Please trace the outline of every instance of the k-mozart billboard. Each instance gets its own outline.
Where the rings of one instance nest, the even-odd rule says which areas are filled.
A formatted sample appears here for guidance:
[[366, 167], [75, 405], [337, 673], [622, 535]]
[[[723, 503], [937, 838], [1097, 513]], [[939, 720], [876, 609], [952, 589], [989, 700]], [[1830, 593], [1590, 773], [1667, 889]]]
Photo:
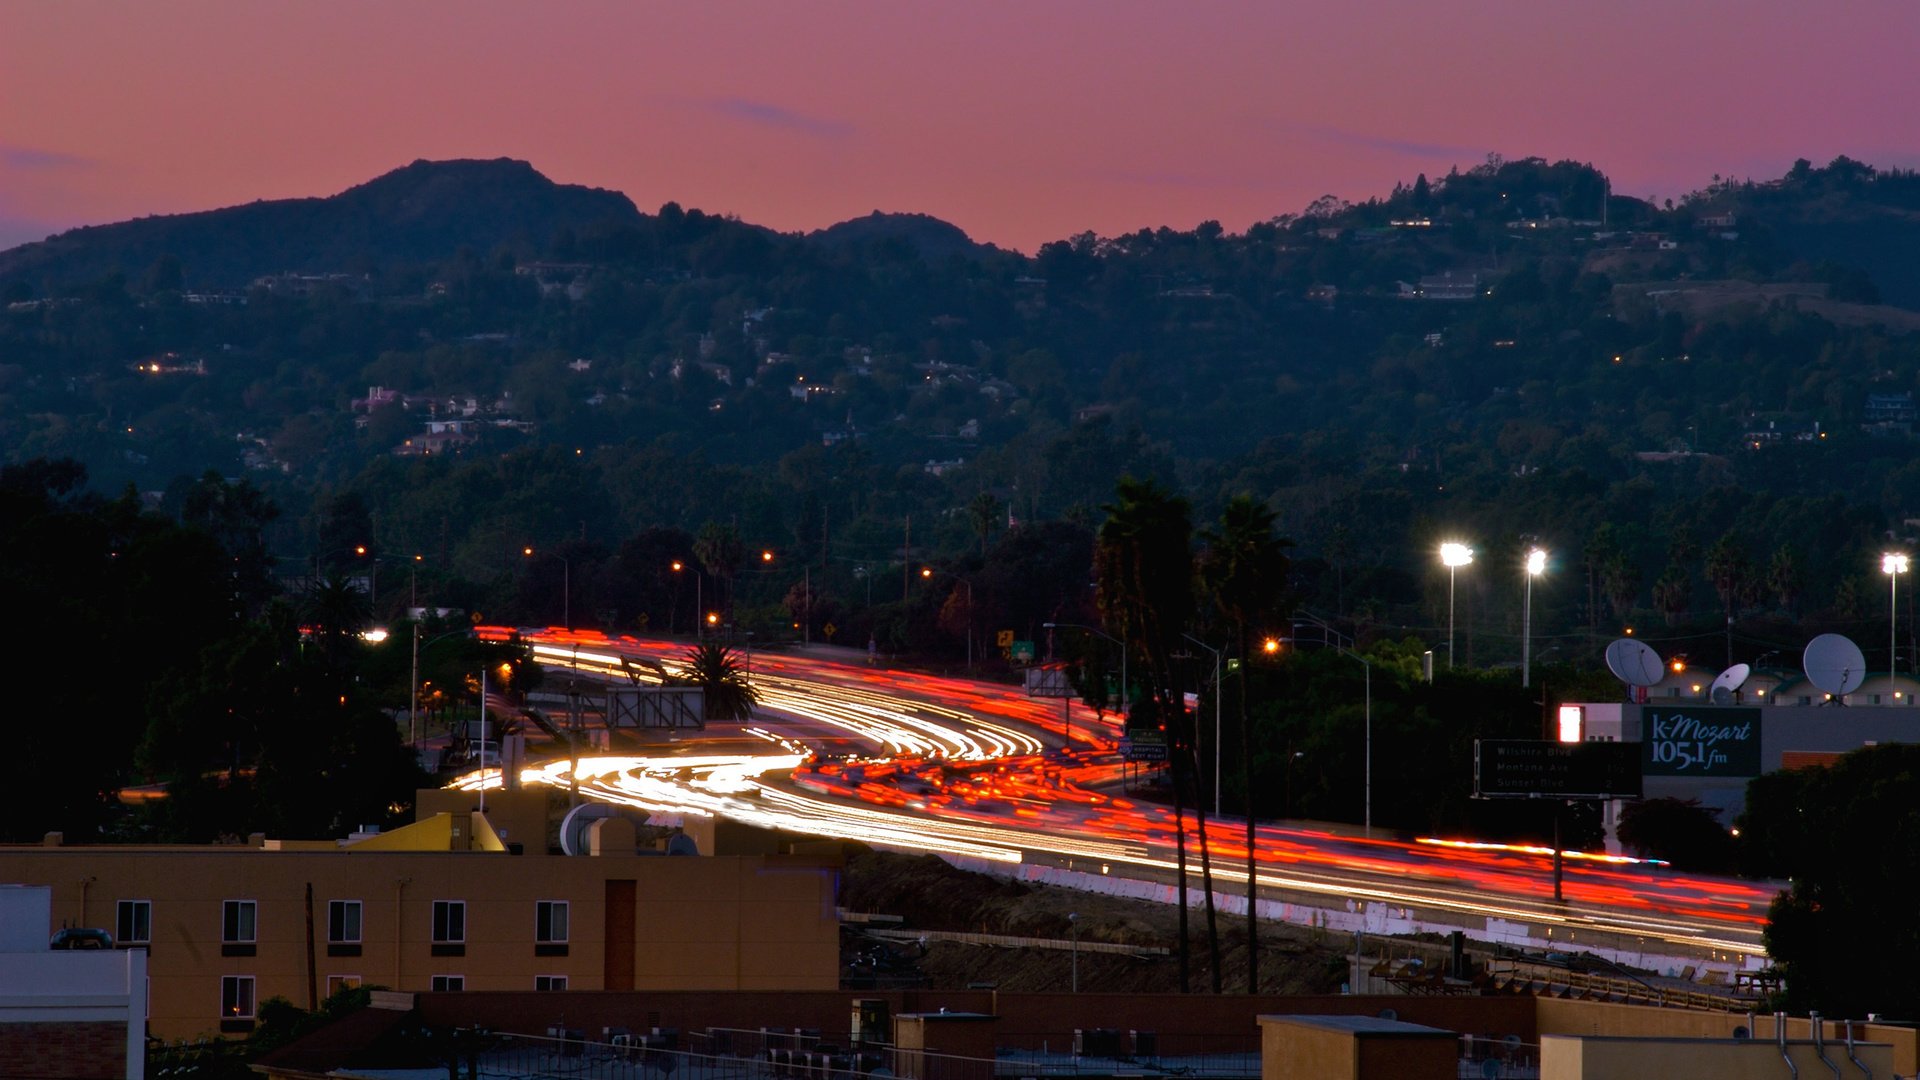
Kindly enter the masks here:
[[1760, 732], [1761, 708], [1649, 706], [1642, 711], [1642, 769], [1647, 776], [1674, 776], [1752, 778], [1761, 774]]

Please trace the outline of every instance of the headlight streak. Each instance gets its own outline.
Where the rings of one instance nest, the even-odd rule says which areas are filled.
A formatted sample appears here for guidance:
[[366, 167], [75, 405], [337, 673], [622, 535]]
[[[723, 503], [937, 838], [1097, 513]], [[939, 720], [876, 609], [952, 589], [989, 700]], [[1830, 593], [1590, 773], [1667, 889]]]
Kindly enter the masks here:
[[[1094, 715], [1075, 716], [1075, 753], [1063, 759], [1029, 732], [985, 719], [984, 712], [1055, 733], [1061, 730], [1058, 706], [1020, 699], [1009, 689], [901, 673], [825, 667], [817, 677], [806, 661], [775, 656], [756, 662], [752, 681], [769, 711], [840, 731], [880, 748], [878, 758], [841, 754], [809, 769], [819, 750], [792, 736], [750, 726], [739, 731], [785, 753], [767, 758], [594, 758], [581, 762], [582, 793], [656, 812], [718, 814], [766, 827], [1017, 864], [1023, 855], [1130, 865], [1172, 879], [1170, 813], [1078, 786], [1105, 781], [1116, 771], [1110, 745], [1081, 734]], [[1768, 890], [1702, 879], [1650, 880], [1627, 860], [1601, 856], [1569, 859], [1584, 870], [1567, 884], [1572, 910], [1545, 900], [1540, 849], [1423, 839], [1413, 844], [1360, 838], [1292, 827], [1260, 827], [1261, 887], [1551, 926], [1625, 934], [1729, 952], [1757, 954]], [[667, 643], [597, 640], [593, 652], [539, 643], [541, 659], [626, 680], [628, 672], [607, 648], [673, 662]], [[1246, 881], [1226, 860], [1245, 857], [1245, 835], [1223, 821], [1213, 836], [1215, 886]], [[526, 783], [566, 784], [565, 761], [522, 770]], [[500, 786], [497, 767], [456, 780], [460, 787]], [[1273, 871], [1279, 863], [1298, 864], [1300, 871]], [[774, 785], [790, 769], [793, 787]], [[1381, 873], [1402, 879], [1382, 885]]]

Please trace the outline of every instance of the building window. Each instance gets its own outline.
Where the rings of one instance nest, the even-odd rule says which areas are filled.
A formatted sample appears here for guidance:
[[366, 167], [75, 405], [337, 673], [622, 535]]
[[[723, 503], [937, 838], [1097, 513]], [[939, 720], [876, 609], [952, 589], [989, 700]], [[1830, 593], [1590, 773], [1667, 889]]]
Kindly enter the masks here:
[[327, 997], [331, 998], [344, 991], [359, 988], [362, 983], [361, 977], [357, 975], [330, 975], [327, 979]]
[[433, 992], [464, 991], [464, 977], [460, 975], [433, 975], [431, 979], [430, 987]]
[[221, 980], [222, 1005], [221, 1014], [223, 1020], [252, 1020], [255, 1014], [255, 979], [251, 976], [223, 976]]
[[257, 939], [257, 903], [250, 900], [230, 900], [223, 903], [223, 943], [254, 943]]
[[151, 939], [151, 902], [144, 900], [123, 900], [118, 902], [115, 939], [119, 944], [148, 944]]
[[565, 991], [567, 987], [567, 977], [559, 975], [543, 975], [535, 977], [535, 989], [540, 992], [557, 991]]
[[223, 902], [222, 936], [222, 956], [254, 956], [257, 938], [257, 906], [254, 900], [231, 900]]
[[566, 956], [569, 934], [570, 908], [568, 901], [536, 901], [535, 951], [537, 956]]
[[363, 902], [355, 900], [335, 900], [328, 903], [328, 942], [327, 955], [335, 957], [361, 955]]
[[433, 909], [433, 931], [432, 940], [437, 943], [465, 943], [465, 903], [461, 901], [435, 901]]
[[536, 905], [536, 942], [563, 943], [569, 940], [569, 901], [538, 901]]
[[337, 900], [329, 902], [328, 928], [328, 941], [335, 943], [359, 943], [362, 939], [362, 902], [355, 900]]
[[436, 900], [433, 905], [433, 918], [431, 956], [464, 956], [464, 945], [466, 934], [465, 901], [452, 901]]

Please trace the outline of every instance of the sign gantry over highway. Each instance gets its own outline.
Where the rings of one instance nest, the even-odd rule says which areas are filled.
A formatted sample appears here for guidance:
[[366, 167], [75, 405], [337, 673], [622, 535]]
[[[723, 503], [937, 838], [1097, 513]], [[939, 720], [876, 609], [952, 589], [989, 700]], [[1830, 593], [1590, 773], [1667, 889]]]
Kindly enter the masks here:
[[1593, 799], [1640, 798], [1643, 788], [1640, 766], [1640, 746], [1636, 743], [1594, 741], [1570, 743], [1542, 740], [1477, 740], [1475, 747], [1475, 798], [1538, 798]]

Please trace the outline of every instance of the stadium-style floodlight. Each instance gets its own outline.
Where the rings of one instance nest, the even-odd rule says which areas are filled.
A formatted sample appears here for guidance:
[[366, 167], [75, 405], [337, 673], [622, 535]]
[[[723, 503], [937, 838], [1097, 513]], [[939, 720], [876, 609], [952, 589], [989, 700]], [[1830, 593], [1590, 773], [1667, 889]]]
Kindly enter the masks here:
[[1909, 567], [1909, 557], [1903, 553], [1885, 553], [1882, 558], [1882, 572], [1888, 575], [1890, 583], [1890, 605], [1889, 614], [1890, 626], [1889, 677], [1890, 683], [1897, 668], [1897, 579], [1899, 574], [1907, 572]]
[[1531, 619], [1531, 595], [1533, 579], [1544, 572], [1547, 560], [1547, 552], [1536, 547], [1529, 550], [1525, 562], [1526, 586], [1523, 619], [1523, 687], [1530, 687], [1530, 641]]
[[1465, 544], [1455, 542], [1445, 542], [1440, 547], [1441, 562], [1449, 569], [1449, 623], [1448, 646], [1448, 666], [1451, 671], [1454, 666], [1455, 649], [1454, 645], [1455, 635], [1455, 578], [1458, 567], [1470, 564], [1473, 560], [1473, 550]]

